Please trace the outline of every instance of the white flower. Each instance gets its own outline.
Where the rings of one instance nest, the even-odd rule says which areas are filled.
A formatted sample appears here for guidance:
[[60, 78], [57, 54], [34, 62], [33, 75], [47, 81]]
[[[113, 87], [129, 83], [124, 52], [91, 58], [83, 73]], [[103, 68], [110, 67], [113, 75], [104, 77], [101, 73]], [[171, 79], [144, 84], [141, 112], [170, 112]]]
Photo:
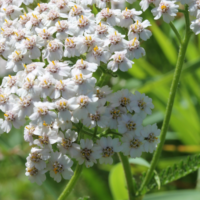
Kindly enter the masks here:
[[78, 137], [78, 133], [74, 131], [71, 131], [69, 128], [64, 134], [60, 133], [61, 138], [60, 139], [57, 144], [58, 148], [63, 154], [67, 154], [71, 156], [71, 157], [75, 157], [76, 154], [77, 156], [77, 152], [80, 148], [78, 144], [74, 142], [76, 141]]
[[160, 134], [160, 129], [158, 129], [156, 124], [152, 124], [154, 125], [148, 125], [141, 130], [141, 133], [144, 138], [144, 150], [147, 152], [154, 153], [152, 152], [156, 149], [157, 145], [160, 141], [158, 137]]
[[5, 19], [5, 21], [2, 25], [2, 28], [14, 28], [18, 25], [17, 24], [18, 19], [11, 20], [9, 19]]
[[149, 115], [153, 112], [150, 110], [154, 108], [154, 105], [152, 103], [152, 99], [146, 96], [144, 95], [146, 94], [142, 94], [137, 91], [136, 90], [133, 100], [132, 105], [131, 105], [133, 110], [137, 113], [141, 113], [144, 117], [145, 118], [148, 113]]
[[118, 125], [118, 129], [119, 133], [125, 134], [123, 133], [131, 133], [136, 135], [140, 135], [140, 132], [142, 128], [142, 123], [143, 119], [138, 115], [136, 115], [136, 114], [132, 116], [133, 115], [128, 114], [124, 114], [123, 116], [122, 114], [122, 120], [119, 121]]
[[1, 33], [3, 38], [5, 38], [8, 43], [12, 38], [14, 33], [14, 32], [13, 28], [9, 27], [8, 27], [1, 28], [2, 32]]
[[23, 0], [23, 2], [25, 5], [29, 5], [29, 4], [33, 3], [34, 0]]
[[5, 17], [9, 19], [9, 18], [14, 19], [18, 17], [21, 13], [21, 11], [24, 9], [14, 5], [8, 5], [10, 6], [3, 6], [1, 10], [5, 15]]
[[64, 77], [66, 77], [70, 76], [70, 70], [71, 70], [69, 66], [68, 67], [68, 63], [66, 63], [55, 61], [53, 61], [49, 63], [45, 69], [45, 71], [46, 71], [51, 74], [54, 78], [60, 80]]
[[43, 149], [50, 149], [48, 150], [53, 151], [52, 146], [52, 144], [56, 143], [57, 141], [58, 143], [59, 138], [56, 132], [52, 131], [49, 131], [48, 133], [44, 131], [40, 132], [41, 131], [35, 131], [35, 133], [34, 131], [35, 135], [39, 135], [38, 139], [34, 140], [33, 144], [34, 143], [36, 145], [37, 145]]
[[[26, 27], [26, 23], [31, 19], [31, 15], [29, 12], [28, 14], [24, 13], [24, 15], [20, 15], [19, 24], [20, 22], [21, 27], [25, 28]], [[31, 26], [32, 26], [30, 22], [29, 23], [29, 27], [30, 25], [29, 30]]]
[[33, 31], [34, 32], [36, 28], [43, 28], [44, 26], [44, 24], [42, 22], [42, 15], [36, 13], [34, 14], [33, 12], [32, 14], [29, 21], [25, 24], [25, 27], [29, 30]]
[[33, 112], [33, 97], [31, 95], [27, 95], [23, 97], [20, 97], [20, 98], [13, 108], [14, 111], [15, 109], [18, 114], [19, 119], [25, 118], [26, 116], [30, 116]]
[[8, 41], [7, 43], [5, 38], [0, 38], [0, 55], [4, 57], [4, 58], [8, 58], [8, 56], [11, 52], [12, 51], [9, 46], [8, 43]]
[[77, 60], [76, 64], [73, 66], [72, 73], [80, 72], [81, 73], [84, 75], [90, 74], [96, 71], [97, 70], [97, 66], [99, 66], [95, 63], [90, 63], [86, 61], [85, 61], [82, 59], [78, 60]]
[[192, 0], [188, 2], [184, 2], [189, 4], [189, 9], [188, 9], [191, 15], [196, 16], [198, 19], [200, 16], [200, 1], [198, 0]]
[[57, 0], [56, 3], [57, 8], [58, 8], [61, 13], [68, 13], [69, 9], [70, 11], [70, 6], [73, 4], [67, 0]]
[[200, 33], [200, 19], [195, 19], [197, 20], [192, 21], [190, 27], [193, 32], [197, 35]]
[[[53, 132], [57, 135], [58, 134], [59, 126], [57, 119], [56, 120], [50, 123], [49, 124], [44, 121], [43, 124], [39, 124], [35, 129], [35, 130], [34, 134], [37, 135], [42, 135], [42, 132], [48, 133], [50, 132], [54, 133]], [[53, 135], [52, 133], [51, 135]]]
[[115, 72], [119, 69], [124, 72], [124, 71], [128, 71], [128, 69], [132, 68], [132, 64], [134, 64], [134, 62], [130, 60], [125, 56], [127, 52], [127, 50], [122, 50], [124, 51], [118, 51], [120, 52], [115, 51], [115, 54], [109, 58], [114, 60], [112, 61], [110, 61], [107, 66], [107, 68], [113, 71], [114, 72]]
[[42, 75], [44, 76], [39, 76], [38, 79], [40, 82], [39, 81], [39, 86], [42, 90], [41, 95], [42, 98], [46, 98], [46, 97], [51, 95], [54, 89], [53, 83], [54, 85], [55, 79], [51, 75], [47, 73], [48, 74]]
[[51, 155], [51, 157], [49, 161], [48, 166], [50, 173], [50, 175], [55, 181], [60, 182], [61, 180], [61, 174], [63, 178], [68, 180], [72, 177], [73, 173], [72, 169], [71, 168], [73, 164], [73, 161], [69, 159], [70, 158], [65, 155], [61, 155], [63, 154], [59, 152], [52, 152]]
[[18, 50], [14, 51], [11, 55], [8, 56], [8, 61], [6, 67], [6, 69], [13, 69], [14, 72], [17, 72], [23, 69], [23, 64], [27, 64], [31, 63], [31, 61], [28, 57], [27, 51], [23, 49], [24, 50]]
[[18, 89], [19, 81], [18, 77], [17, 76], [13, 76], [9, 75], [8, 77], [4, 77], [2, 83], [2, 87], [6, 88], [5, 89], [4, 92], [7, 94], [16, 93]]
[[[103, 9], [101, 8], [106, 8], [107, 3], [111, 2], [110, 1], [110, 0], [96, 0], [96, 5], [97, 7]], [[119, 2], [119, 0], [112, 0], [114, 2]]]
[[4, 0], [3, 4], [1, 5], [7, 6], [12, 5], [16, 5], [14, 6], [20, 7], [23, 2], [23, 0]]
[[29, 56], [31, 59], [35, 59], [39, 58], [41, 54], [40, 49], [42, 46], [43, 41], [40, 39], [42, 38], [40, 38], [35, 35], [29, 37], [27, 37], [26, 40], [24, 40], [21, 44], [20, 46], [20, 44], [16, 44], [16, 48], [21, 49], [26, 49], [28, 52]]
[[26, 171], [25, 175], [29, 177], [28, 178], [31, 182], [35, 182], [39, 185], [41, 185], [46, 179], [45, 173], [48, 171], [44, 169], [42, 170], [38, 170], [35, 166], [31, 167], [29, 167], [28, 163], [27, 165]]
[[43, 54], [44, 58], [46, 58], [51, 61], [57, 60], [61, 60], [61, 59], [63, 56], [63, 44], [57, 39], [53, 39], [55, 40], [51, 40], [47, 45], [47, 48], [43, 50]]
[[74, 85], [74, 83], [68, 79], [67, 79], [62, 81], [63, 80], [57, 81], [55, 82], [55, 86], [54, 90], [50, 96], [51, 98], [56, 99], [60, 97], [61, 96], [66, 99], [68, 99], [76, 95], [78, 89], [78, 85]]
[[11, 108], [12, 108], [13, 104], [15, 103], [17, 98], [13, 95], [4, 93], [3, 91], [0, 95], [0, 110], [4, 112], [5, 112]]
[[104, 24], [100, 22], [99, 25], [96, 25], [95, 36], [96, 34], [99, 38], [104, 39], [110, 34], [115, 32], [115, 29], [112, 27], [108, 25]]
[[112, 92], [111, 88], [106, 85], [104, 86], [102, 88], [98, 87], [97, 86], [94, 90], [94, 94], [95, 92], [97, 99], [98, 97], [98, 104], [102, 106], [104, 106], [106, 102], [107, 101], [109, 96], [110, 96]]
[[4, 132], [9, 133], [12, 127], [12, 125], [17, 129], [18, 129], [25, 124], [25, 120], [23, 119], [19, 119], [17, 115], [17, 112], [13, 110], [9, 110], [5, 112], [4, 116], [5, 120], [3, 122], [2, 121], [1, 128]]
[[129, 89], [121, 89], [123, 90], [118, 91], [110, 96], [108, 99], [109, 102], [111, 103], [112, 107], [119, 107], [117, 106], [125, 107], [128, 111], [132, 112], [133, 111], [132, 108], [132, 104], [134, 99], [134, 95], [127, 90]]
[[142, 11], [136, 11], [134, 8], [130, 10], [126, 8], [121, 14], [120, 12], [120, 26], [123, 27], [127, 28], [133, 23], [133, 19], [135, 21], [139, 20], [140, 22], [142, 19], [143, 18], [137, 16], [142, 14]]
[[144, 20], [146, 21], [140, 22], [138, 21], [130, 26], [129, 30], [128, 35], [129, 40], [134, 39], [136, 37], [138, 39], [140, 38], [145, 41], [150, 38], [152, 34], [151, 31], [150, 31], [144, 28], [148, 28], [146, 27], [151, 26], [150, 22], [148, 20]]
[[18, 71], [18, 75], [24, 78], [25, 77], [30, 78], [30, 79], [36, 76], [39, 76], [44, 74], [45, 72], [43, 68], [45, 65], [45, 63], [41, 62], [33, 62], [33, 63], [26, 65], [24, 63], [23, 67], [24, 65], [24, 70], [19, 72]]
[[111, 139], [113, 138], [109, 137], [101, 137], [103, 138], [99, 138], [101, 139], [96, 141], [98, 147], [99, 145], [101, 149], [101, 157], [99, 159], [100, 164], [106, 163], [104, 164], [110, 164], [110, 166], [113, 162], [112, 156], [113, 156], [115, 152], [120, 152], [121, 150], [121, 143], [120, 143], [118, 138]]
[[35, 125], [31, 123], [29, 125], [25, 126], [24, 131], [24, 140], [27, 142], [29, 142], [29, 145], [33, 145], [33, 137], [35, 130], [36, 125]]
[[75, 110], [73, 111], [73, 115], [74, 117], [79, 119], [79, 120], [83, 119], [87, 116], [88, 116], [89, 113], [94, 114], [95, 114], [96, 110], [98, 104], [95, 102], [99, 99], [92, 93], [87, 94], [89, 95], [82, 95], [76, 98], [76, 103], [80, 106]]
[[160, 2], [160, 0], [141, 0], [140, 5], [143, 11], [146, 11], [151, 3], [152, 3], [156, 6], [158, 6], [158, 5]]
[[78, 3], [79, 3], [85, 7], [87, 7], [87, 5], [91, 5], [95, 3], [95, 0], [76, 0], [77, 2]]
[[78, 5], [74, 5], [71, 9], [69, 13], [69, 19], [73, 18], [78, 19], [80, 16], [81, 18], [81, 15], [85, 16], [89, 16], [91, 12], [89, 9], [84, 9], [82, 6]]
[[102, 11], [98, 13], [96, 17], [97, 23], [98, 23], [102, 20], [106, 21], [109, 25], [113, 26], [117, 26], [115, 25], [119, 24], [120, 21], [119, 16], [121, 12], [118, 8], [118, 10], [114, 10], [107, 8], [105, 8], [101, 10]]
[[166, 23], [170, 23], [170, 21], [172, 21], [176, 15], [178, 11], [178, 8], [179, 6], [175, 4], [177, 2], [175, 1], [161, 0], [160, 4], [156, 8], [152, 9], [152, 12], [155, 17], [154, 19], [156, 20], [160, 18], [163, 14], [163, 19]]
[[62, 131], [64, 131], [68, 129], [71, 129], [72, 127], [72, 123], [70, 119], [70, 121], [68, 120], [64, 121], [62, 120], [58, 120], [59, 126], [60, 127]]
[[83, 35], [85, 33], [91, 34], [94, 33], [95, 29], [95, 26], [94, 15], [89, 15], [91, 16], [86, 17], [82, 15], [81, 16], [78, 20], [71, 20], [71, 23], [75, 23], [76, 24], [71, 30], [73, 34], [77, 36], [79, 35]]
[[82, 55], [83, 54], [86, 52], [90, 52], [95, 46], [103, 46], [103, 42], [104, 44], [103, 40], [99, 39], [101, 38], [96, 37], [96, 35], [91, 35], [85, 34], [85, 36], [83, 37], [78, 37], [77, 47]]
[[65, 42], [65, 46], [64, 57], [70, 57], [68, 58], [76, 56], [80, 56], [80, 51], [77, 46], [77, 39], [72, 37], [70, 38], [66, 38]]
[[106, 52], [103, 48], [96, 46], [95, 46], [92, 51], [87, 54], [86, 57], [89, 62], [97, 63], [99, 67], [100, 63], [100, 62], [107, 63], [107, 62], [109, 59], [111, 55], [111, 53], [107, 51]]
[[105, 41], [105, 45], [103, 46], [107, 47], [105, 46], [109, 46], [110, 52], [113, 53], [113, 52], [123, 50], [125, 46], [125, 41], [127, 40], [122, 39], [126, 36], [122, 35], [116, 31], [115, 32], [111, 34], [108, 36], [108, 40]]
[[58, 8], [54, 7], [52, 7], [47, 14], [44, 15], [43, 22], [45, 26], [49, 27], [55, 25], [56, 22], [59, 21], [60, 16], [62, 18], [66, 18], [68, 17], [67, 14], [61, 13]]
[[122, 151], [127, 157], [129, 154], [131, 158], [140, 157], [143, 151], [144, 151], [144, 147], [143, 143], [144, 141], [142, 136], [136, 136], [132, 133], [127, 133], [123, 135], [122, 140]]
[[31, 120], [37, 123], [37, 124], [41, 124], [45, 121], [48, 124], [52, 123], [55, 119], [57, 116], [55, 112], [51, 111], [50, 110], [50, 109], [54, 109], [54, 107], [53, 103], [43, 102], [34, 102], [34, 110], [33, 114], [29, 117], [30, 119]]
[[127, 42], [127, 57], [131, 60], [135, 58], [137, 59], [145, 55], [146, 54], [144, 48], [140, 47], [140, 43], [137, 39], [136, 37], [132, 40]]
[[81, 148], [78, 152], [75, 158], [76, 158], [76, 159], [79, 163], [79, 165], [83, 164], [85, 162], [86, 167], [89, 168], [87, 167], [92, 167], [95, 162], [96, 164], [96, 159], [99, 159], [101, 157], [100, 152], [101, 154], [100, 147], [96, 147], [93, 145], [93, 141], [88, 139], [81, 139], [80, 142], [80, 148]]
[[85, 75], [77, 71], [73, 71], [72, 76], [72, 81], [75, 83], [73, 84], [78, 86], [78, 94], [86, 94], [91, 91], [92, 91], [96, 82], [96, 80], [93, 76], [92, 78], [92, 73]]
[[80, 106], [76, 103], [75, 98], [75, 97], [72, 98], [67, 100], [62, 98], [56, 101], [55, 104], [55, 108], [59, 111], [58, 114], [58, 118], [64, 121], [69, 120], [71, 120], [71, 115], [70, 111], [77, 109]]
[[[20, 87], [16, 92], [19, 96], [23, 98], [24, 97], [29, 94], [33, 96], [34, 96], [34, 98], [39, 100], [40, 95], [42, 90], [41, 89], [38, 85], [37, 83], [38, 81], [33, 79], [35, 78], [32, 76], [31, 75], [28, 79], [28, 77], [22, 81], [24, 82], [19, 85], [21, 85], [21, 89]], [[22, 76], [23, 78], [23, 73]]]
[[122, 120], [122, 117], [120, 117], [124, 114], [126, 114], [126, 109], [124, 108], [118, 108], [110, 106], [111, 107], [107, 107], [105, 112], [105, 116], [109, 117], [108, 118], [108, 122], [107, 126], [112, 129], [116, 129], [117, 125], [118, 127], [118, 122]]
[[71, 28], [71, 24], [70, 23], [69, 25], [67, 20], [62, 20], [57, 22], [56, 21], [55, 27], [52, 27], [52, 28], [56, 33], [57, 31], [56, 35], [56, 39], [57, 38], [61, 40], [64, 40], [67, 36], [68, 38], [68, 34], [73, 35], [71, 31], [70, 32]]
[[39, 38], [42, 39], [42, 44], [41, 42], [42, 46], [48, 45], [47, 44], [49, 40], [53, 40], [53, 39], [52, 35], [57, 31], [52, 27], [48, 28], [48, 29], [45, 27], [41, 28], [35, 28], [35, 30]]
[[[50, 11], [49, 10], [49, 4], [43, 3], [38, 3], [36, 9], [35, 7], [35, 11], [41, 14], [42, 13]], [[33, 0], [28, 0], [31, 1]]]
[[26, 157], [27, 161], [26, 165], [27, 165], [31, 168], [35, 166], [38, 170], [41, 170], [47, 167], [46, 166], [45, 160], [46, 160], [50, 158], [49, 150], [47, 149], [41, 149], [33, 147], [31, 150], [31, 152], [27, 158]]
[[102, 128], [106, 128], [108, 123], [109, 118], [105, 115], [105, 107], [98, 107], [95, 111], [95, 113], [93, 114], [89, 113], [88, 116], [89, 117], [84, 117], [83, 120], [83, 124], [90, 127], [90, 128], [94, 128], [94, 127], [98, 126]]

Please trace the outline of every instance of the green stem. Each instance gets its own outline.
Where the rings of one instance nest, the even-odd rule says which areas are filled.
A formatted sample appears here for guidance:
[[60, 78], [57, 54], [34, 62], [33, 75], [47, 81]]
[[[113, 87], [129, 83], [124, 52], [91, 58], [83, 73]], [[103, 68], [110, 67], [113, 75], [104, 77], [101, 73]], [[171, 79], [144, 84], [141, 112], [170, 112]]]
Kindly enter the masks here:
[[118, 153], [119, 158], [123, 166], [124, 171], [127, 185], [128, 192], [129, 198], [129, 200], [134, 200], [135, 198], [135, 190], [133, 181], [133, 177], [131, 173], [131, 170], [130, 165], [128, 159], [128, 157], [123, 155], [123, 153]]
[[28, 10], [25, 4], [23, 3], [21, 7], [24, 8], [25, 12], [28, 13]]
[[95, 138], [97, 133], [98, 127], [97, 123], [94, 129], [93, 138]]
[[1, 55], [1, 58], [6, 61], [8, 60]]
[[181, 73], [184, 60], [188, 44], [191, 35], [190, 26], [189, 15], [188, 11], [188, 7], [186, 4], [185, 12], [186, 28], [186, 32], [185, 37], [182, 43], [180, 44], [178, 58], [175, 71], [174, 74], [171, 87], [168, 101], [167, 105], [166, 112], [161, 131], [160, 138], [160, 142], [153, 156], [153, 157], [150, 168], [149, 169], [140, 188], [139, 192], [142, 193], [145, 186], [148, 184], [152, 177], [155, 168], [161, 153], [165, 140], [165, 138], [170, 120], [171, 115], [173, 107], [175, 97]]
[[182, 41], [181, 38], [181, 37], [178, 31], [172, 22], [169, 23], [169, 24], [172, 29], [177, 37], [179, 41], [180, 45]]
[[66, 187], [59, 197], [58, 200], [66, 200], [68, 196], [74, 187], [76, 183], [79, 178], [83, 168], [83, 165], [80, 165], [78, 163], [74, 172], [74, 174], [68, 183]]
[[110, 131], [106, 134], [112, 134], [120, 136], [122, 136], [122, 134], [112, 131]]
[[88, 132], [84, 130], [80, 131], [84, 134], [88, 135], [97, 139], [99, 139], [99, 137], [95, 135], [94, 137], [94, 134]]
[[102, 73], [98, 81], [97, 85], [100, 87], [102, 87], [104, 83], [105, 79], [105, 75], [106, 75], [103, 70]]

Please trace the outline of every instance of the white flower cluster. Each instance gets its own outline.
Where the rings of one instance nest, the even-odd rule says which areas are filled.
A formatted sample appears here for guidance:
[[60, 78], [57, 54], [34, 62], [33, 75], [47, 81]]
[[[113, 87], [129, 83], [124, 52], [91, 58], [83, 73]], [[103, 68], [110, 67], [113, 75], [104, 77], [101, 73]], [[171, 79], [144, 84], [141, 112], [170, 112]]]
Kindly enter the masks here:
[[[7, 60], [6, 69], [12, 69], [17, 75], [4, 77], [0, 90], [0, 108], [4, 113], [4, 119], [0, 119], [0, 133], [5, 132], [9, 133], [12, 127], [18, 128], [24, 126], [24, 140], [33, 146], [27, 160], [26, 167], [26, 174], [32, 182], [42, 183], [45, 179], [45, 174], [48, 170], [51, 176], [58, 182], [63, 178], [70, 179], [73, 174], [71, 168], [75, 159], [79, 164], [85, 163], [86, 167], [91, 167], [98, 159], [100, 163], [112, 164], [112, 157], [115, 152], [122, 152], [126, 155], [133, 157], [141, 156], [142, 152], [153, 152], [159, 142], [160, 131], [155, 124], [143, 127], [142, 123], [146, 115], [150, 115], [153, 108], [152, 99], [138, 92], [132, 93], [125, 89], [115, 93], [107, 86], [99, 87], [97, 80], [92, 76], [100, 67], [112, 73], [118, 70], [125, 71], [132, 67], [132, 59], [145, 55], [145, 51], [140, 45], [139, 39], [146, 40], [151, 37], [151, 32], [146, 28], [151, 25], [148, 20], [144, 20], [139, 16], [142, 12], [134, 9], [116, 10], [105, 8], [109, 0], [81, 0], [76, 2], [65, 0], [52, 0], [48, 3], [42, 3], [28, 13], [19, 8], [22, 2], [18, 0], [0, 0], [1, 16], [0, 55]], [[102, 9], [95, 17], [87, 5], [94, 3]], [[127, 36], [123, 35], [114, 29], [116, 25], [127, 29]], [[90, 139], [83, 139], [85, 133], [92, 135]], [[26, 1], [27, 5], [33, 1]]]
[[[163, 20], [167, 23], [169, 23], [174, 20], [174, 19], [177, 14], [179, 6], [180, 3], [184, 5], [186, 4], [189, 6], [188, 9], [190, 15], [196, 17], [196, 19], [192, 21], [190, 27], [191, 29], [196, 35], [200, 33], [200, 0], [173, 0], [175, 1], [169, 0], [141, 0], [140, 3], [140, 5], [143, 11], [147, 10], [151, 4], [152, 5], [155, 7], [151, 10], [151, 11], [154, 16], [154, 18], [155, 20], [160, 19], [163, 15]], [[128, 0], [126, 1], [130, 2]]]

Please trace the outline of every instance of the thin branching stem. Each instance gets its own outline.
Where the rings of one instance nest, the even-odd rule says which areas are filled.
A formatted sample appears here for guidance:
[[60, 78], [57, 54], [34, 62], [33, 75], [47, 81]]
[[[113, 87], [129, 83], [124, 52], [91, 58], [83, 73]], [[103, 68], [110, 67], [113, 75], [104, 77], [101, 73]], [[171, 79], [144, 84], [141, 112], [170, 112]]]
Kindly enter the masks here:
[[133, 182], [133, 177], [131, 173], [131, 170], [130, 165], [128, 159], [128, 157], [123, 155], [123, 153], [118, 153], [119, 158], [123, 166], [125, 176], [127, 185], [128, 193], [129, 196], [129, 200], [134, 200], [135, 194], [136, 193]]
[[186, 33], [182, 43], [180, 44], [178, 58], [175, 71], [174, 74], [170, 91], [170, 93], [167, 105], [166, 112], [161, 131], [160, 138], [160, 142], [153, 156], [153, 158], [149, 169], [140, 188], [139, 192], [143, 194], [143, 190], [147, 184], [148, 184], [152, 177], [157, 163], [159, 158], [162, 151], [163, 146], [165, 141], [165, 138], [169, 124], [172, 111], [175, 97], [176, 95], [177, 88], [179, 81], [185, 56], [188, 44], [191, 34], [190, 27], [190, 23], [188, 10], [188, 6], [186, 4], [185, 11], [186, 31]]
[[66, 187], [61, 194], [58, 199], [59, 200], [66, 200], [68, 196], [71, 192], [79, 178], [81, 174], [83, 167], [83, 165], [79, 165], [77, 162], [76, 170], [75, 168], [74, 174], [68, 183]]
[[177, 37], [180, 44], [182, 43], [182, 40], [180, 35], [178, 31], [172, 22], [169, 23], [169, 24], [173, 31]]

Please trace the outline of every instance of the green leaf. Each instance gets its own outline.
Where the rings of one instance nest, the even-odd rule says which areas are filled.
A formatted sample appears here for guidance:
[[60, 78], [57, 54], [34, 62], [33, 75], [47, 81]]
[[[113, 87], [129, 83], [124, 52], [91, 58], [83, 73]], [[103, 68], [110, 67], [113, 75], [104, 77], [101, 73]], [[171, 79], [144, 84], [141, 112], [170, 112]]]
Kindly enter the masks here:
[[114, 166], [109, 175], [109, 183], [110, 187], [113, 197], [114, 200], [123, 200], [128, 199], [128, 192], [126, 188], [126, 184], [123, 169], [123, 167], [121, 163], [118, 163], [118, 164]]
[[77, 200], [89, 200], [91, 198], [88, 196], [84, 197], [81, 197]]
[[161, 48], [163, 52], [168, 59], [169, 62], [173, 65], [175, 65], [177, 58], [177, 51], [174, 47], [173, 43], [172, 42], [161, 30], [157, 25], [155, 21], [156, 20], [150, 19], [149, 20], [152, 26], [151, 30], [153, 34]]
[[183, 191], [184, 190], [180, 191], [166, 192], [165, 192], [146, 195], [143, 200], [199, 200], [200, 195], [200, 191], [196, 190], [185, 190]]
[[[200, 166], [200, 154], [192, 156], [190, 156], [188, 158], [181, 162], [165, 169], [160, 172], [159, 175], [156, 175], [157, 177], [153, 179], [152, 178], [150, 182], [146, 187], [146, 191], [149, 191], [153, 189], [158, 185], [164, 185], [179, 179], [197, 170]], [[158, 184], [158, 176], [160, 180]]]
[[142, 158], [130, 158], [129, 161], [130, 163], [135, 164], [141, 165], [149, 168], [150, 166], [150, 165], [147, 161]]

